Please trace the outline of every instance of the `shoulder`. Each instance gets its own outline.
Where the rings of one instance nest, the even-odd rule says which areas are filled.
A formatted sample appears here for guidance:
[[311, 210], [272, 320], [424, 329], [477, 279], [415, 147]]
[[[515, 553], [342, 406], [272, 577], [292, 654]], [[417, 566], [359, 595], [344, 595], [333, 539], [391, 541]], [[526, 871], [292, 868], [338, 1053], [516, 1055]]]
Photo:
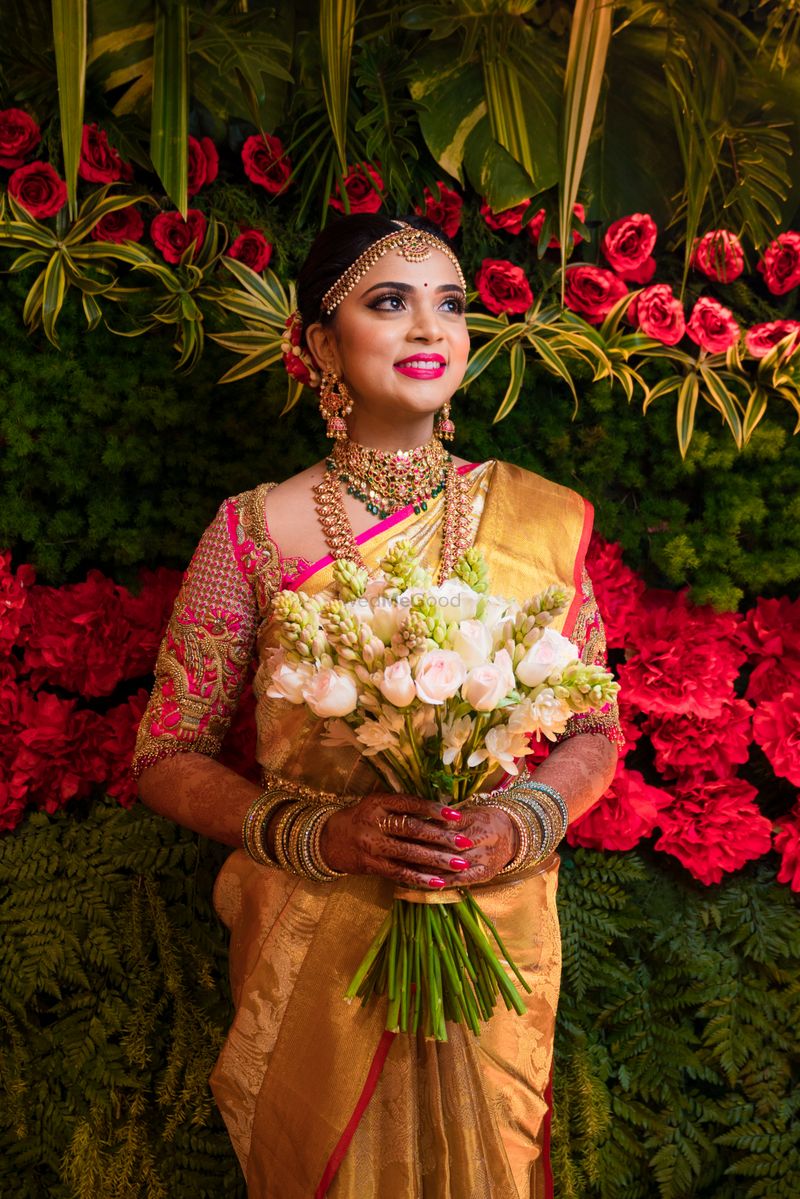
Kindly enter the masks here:
[[520, 466], [500, 460], [495, 460], [495, 480], [510, 487], [516, 487], [528, 494], [541, 496], [553, 501], [560, 502], [581, 511], [585, 508], [592, 510], [590, 501], [573, 489]]

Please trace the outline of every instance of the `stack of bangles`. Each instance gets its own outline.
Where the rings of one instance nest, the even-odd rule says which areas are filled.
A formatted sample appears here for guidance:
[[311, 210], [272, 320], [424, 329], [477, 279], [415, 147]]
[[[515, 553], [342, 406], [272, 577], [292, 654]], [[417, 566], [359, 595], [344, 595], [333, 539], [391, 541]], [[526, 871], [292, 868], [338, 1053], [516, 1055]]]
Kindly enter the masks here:
[[517, 851], [512, 859], [499, 873], [505, 876], [527, 870], [541, 863], [551, 855], [564, 836], [568, 825], [568, 810], [562, 795], [553, 787], [535, 780], [529, 774], [524, 774], [500, 791], [481, 793], [474, 798], [477, 803], [498, 808], [508, 815], [516, 830], [518, 841]]
[[[266, 783], [265, 790], [251, 803], [244, 820], [242, 834], [243, 846], [251, 858], [259, 864], [280, 868], [314, 882], [329, 882], [344, 875], [333, 869], [323, 860], [321, 852], [322, 830], [328, 818], [343, 806], [342, 796], [323, 791], [277, 776], [271, 776]], [[272, 818], [278, 816], [273, 828], [271, 852], [267, 844], [266, 834]]]

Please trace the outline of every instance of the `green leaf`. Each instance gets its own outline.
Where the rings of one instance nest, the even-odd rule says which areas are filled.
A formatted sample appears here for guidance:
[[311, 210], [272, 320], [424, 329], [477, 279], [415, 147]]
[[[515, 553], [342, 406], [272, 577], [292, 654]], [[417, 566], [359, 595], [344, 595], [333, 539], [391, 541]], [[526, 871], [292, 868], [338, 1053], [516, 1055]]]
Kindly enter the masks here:
[[189, 85], [187, 0], [171, 0], [156, 7], [153, 60], [153, 89], [151, 123], [150, 151], [154, 167], [169, 197], [185, 219], [187, 209], [188, 143], [188, 97]]
[[740, 405], [737, 397], [727, 386], [719, 374], [712, 369], [704, 365], [699, 368], [702, 379], [709, 393], [708, 400], [719, 410], [731, 431], [738, 449], [742, 449], [743, 441], [743, 434]]
[[684, 460], [693, 434], [699, 390], [699, 379], [697, 373], [693, 372], [686, 376], [680, 384], [676, 417], [678, 440], [681, 456]]
[[509, 355], [510, 367], [510, 377], [507, 389], [500, 406], [493, 419], [493, 423], [500, 421], [511, 411], [518, 399], [524, 378], [525, 368], [525, 353], [519, 341], [512, 345]]
[[279, 360], [283, 354], [279, 342], [274, 342], [263, 346], [257, 353], [248, 356], [228, 371], [217, 381], [221, 384], [235, 382], [267, 368]]
[[83, 130], [84, 95], [87, 64], [87, 0], [52, 0], [53, 38], [55, 50], [62, 144], [70, 215], [74, 217], [77, 209], [77, 182]]
[[565, 361], [549, 344], [544, 338], [531, 333], [528, 337], [530, 342], [551, 372], [564, 380], [567, 384], [572, 394], [574, 403], [573, 413], [577, 413], [579, 405], [577, 393], [571, 373]]
[[516, 323], [505, 328], [479, 349], [470, 357], [461, 386], [467, 388], [488, 366], [502, 347], [508, 342], [516, 337], [520, 337], [524, 331], [524, 325]]
[[643, 414], [656, 399], [670, 394], [678, 390], [681, 385], [681, 378], [674, 376], [661, 380], [652, 387], [646, 390], [643, 406]]
[[350, 85], [351, 61], [356, 18], [356, 0], [320, 0], [319, 11], [319, 27], [323, 93], [342, 174], [348, 171], [347, 150], [347, 115]]
[[63, 256], [62, 252], [58, 252], [52, 256], [44, 274], [44, 284], [42, 296], [42, 323], [45, 334], [57, 349], [59, 345], [55, 330], [56, 321], [64, 301], [67, 283]]
[[759, 387], [754, 387], [751, 392], [746, 406], [742, 423], [742, 438], [743, 444], [748, 444], [753, 432], [767, 411], [768, 396], [765, 390]]

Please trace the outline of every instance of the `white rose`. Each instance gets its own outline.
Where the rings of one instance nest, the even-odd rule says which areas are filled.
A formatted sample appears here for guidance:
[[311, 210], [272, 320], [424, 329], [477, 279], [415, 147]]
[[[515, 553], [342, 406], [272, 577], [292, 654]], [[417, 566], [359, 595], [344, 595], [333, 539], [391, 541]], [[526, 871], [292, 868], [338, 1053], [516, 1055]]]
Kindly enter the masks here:
[[461, 656], [468, 670], [484, 664], [490, 659], [493, 643], [491, 632], [480, 620], [474, 619], [460, 621], [450, 640], [450, 647]]
[[481, 595], [457, 578], [449, 578], [441, 585], [428, 588], [425, 593], [433, 597], [442, 610], [442, 616], [448, 623], [465, 620], [470, 620], [474, 618], [477, 610]]
[[320, 717], [345, 716], [357, 707], [358, 693], [355, 681], [348, 673], [336, 668], [323, 668], [315, 673], [313, 677], [303, 689], [302, 696], [314, 714]]
[[369, 620], [374, 633], [386, 645], [390, 644], [394, 635], [407, 615], [407, 608], [397, 606], [379, 596], [374, 602]]
[[389, 702], [398, 707], [404, 707], [411, 703], [417, 694], [408, 659], [401, 659], [385, 668], [381, 676], [377, 681], [380, 691]]
[[417, 695], [423, 702], [437, 704], [442, 703], [456, 694], [466, 676], [466, 670], [463, 661], [457, 653], [449, 650], [429, 650], [420, 656], [415, 669], [415, 679]]
[[532, 703], [532, 715], [535, 722], [533, 729], [537, 736], [542, 732], [550, 740], [555, 740], [557, 735], [563, 732], [571, 713], [570, 709], [564, 701], [556, 697], [552, 688], [545, 688], [541, 693]]
[[542, 683], [554, 672], [561, 672], [569, 664], [578, 660], [579, 656], [577, 647], [560, 633], [548, 628], [537, 642], [532, 645], [516, 667], [516, 675], [523, 684], [529, 687], [534, 687]]
[[503, 624], [519, 610], [519, 606], [512, 603], [503, 597], [489, 595], [483, 597], [483, 606], [481, 621], [489, 630], [494, 640], [498, 638]]
[[290, 665], [281, 652], [274, 660], [270, 676], [270, 681], [267, 691], [267, 695], [272, 698], [283, 699], [295, 704], [301, 704], [304, 698], [303, 691], [313, 677], [315, 668], [309, 663], [303, 662], [296, 665]]
[[470, 670], [461, 689], [462, 698], [475, 710], [484, 712], [493, 711], [509, 691], [506, 671], [500, 666], [492, 663], [486, 663]]

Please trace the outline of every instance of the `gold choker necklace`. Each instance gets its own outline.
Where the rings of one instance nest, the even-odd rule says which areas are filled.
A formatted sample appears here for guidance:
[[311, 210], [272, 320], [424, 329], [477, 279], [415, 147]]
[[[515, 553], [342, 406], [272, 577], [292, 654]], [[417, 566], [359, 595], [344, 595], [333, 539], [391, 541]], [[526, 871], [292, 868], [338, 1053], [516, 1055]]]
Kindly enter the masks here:
[[444, 490], [447, 466], [451, 459], [438, 438], [434, 437], [429, 442], [409, 450], [384, 451], [358, 444], [348, 439], [343, 439], [336, 442], [326, 463], [327, 470], [337, 475], [339, 481], [344, 484], [347, 492], [363, 503], [372, 514], [384, 518], [411, 504], [417, 512], [427, 507], [427, 501]]

